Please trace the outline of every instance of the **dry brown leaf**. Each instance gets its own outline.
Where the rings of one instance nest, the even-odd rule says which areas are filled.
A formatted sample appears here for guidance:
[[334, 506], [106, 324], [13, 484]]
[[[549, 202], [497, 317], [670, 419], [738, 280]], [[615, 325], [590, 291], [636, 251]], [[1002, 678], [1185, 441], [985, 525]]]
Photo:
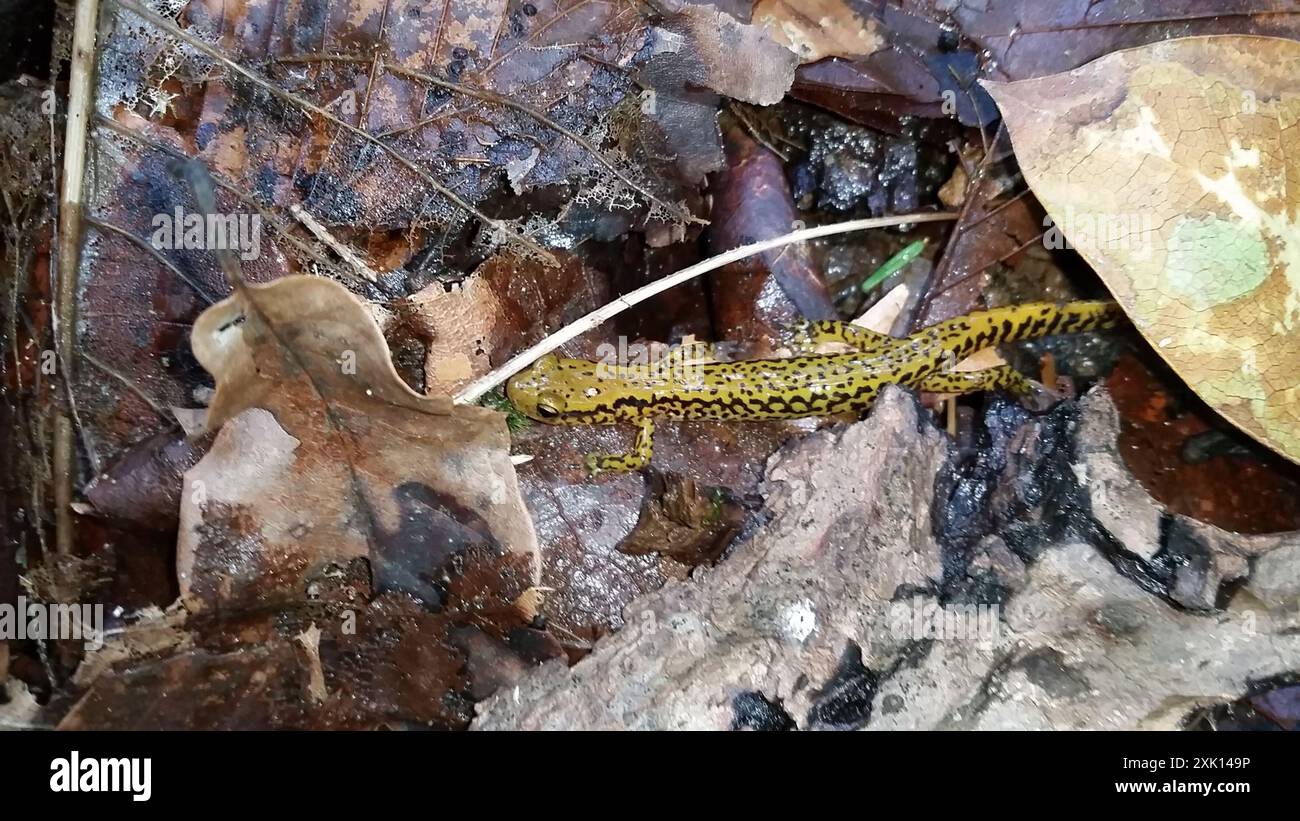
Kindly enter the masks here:
[[418, 395], [398, 379], [381, 334], [365, 307], [342, 286], [320, 278], [297, 276], [246, 288], [204, 312], [193, 327], [195, 357], [215, 376], [217, 387], [208, 418], [209, 427], [222, 426], [207, 456], [186, 474], [177, 560], [181, 589], [207, 604], [258, 603], [301, 594], [302, 582], [325, 563], [367, 556], [380, 588], [404, 590], [435, 606], [442, 601], [440, 575], [446, 561], [471, 548], [536, 557], [536, 538], [510, 462], [504, 416], [480, 407], [453, 406], [447, 398]]
[[1024, 176], [1063, 234], [1094, 267], [1152, 345], [1203, 399], [1243, 430], [1295, 461], [1300, 461], [1300, 239], [1295, 220], [1300, 203], [1300, 101], [1294, 81], [1300, 70], [1300, 42], [1264, 37], [1224, 36], [1179, 39], [1114, 53], [1071, 72], [989, 88], [1004, 113]]
[[852, 324], [878, 333], [889, 334], [907, 303], [910, 293], [906, 283], [899, 283], [883, 296], [860, 316], [853, 320]]
[[469, 279], [451, 287], [434, 282], [408, 299], [409, 320], [426, 343], [425, 378], [429, 391], [452, 394], [523, 348], [540, 340], [547, 334], [609, 301], [609, 279], [574, 255], [557, 252], [558, 266], [548, 266], [511, 254], [497, 254], [483, 263]]
[[870, 55], [888, 46], [875, 21], [864, 19], [853, 10], [845, 0], [758, 0], [753, 9], [753, 23], [768, 25], [774, 38], [799, 56], [801, 63], [807, 64], [829, 57], [853, 58]]
[[670, 558], [689, 566], [715, 561], [741, 530], [745, 517], [745, 509], [723, 489], [716, 487], [702, 487], [689, 477], [678, 474], [656, 474], [651, 477], [649, 491], [644, 499], [637, 524], [619, 546], [620, 552], [633, 556], [655, 554]]
[[678, 13], [689, 44], [698, 55], [702, 72], [698, 79], [700, 83], [724, 96], [759, 105], [772, 105], [781, 101], [793, 82], [797, 60], [759, 26], [743, 24], [730, 15], [714, 7], [703, 5], [687, 5]]

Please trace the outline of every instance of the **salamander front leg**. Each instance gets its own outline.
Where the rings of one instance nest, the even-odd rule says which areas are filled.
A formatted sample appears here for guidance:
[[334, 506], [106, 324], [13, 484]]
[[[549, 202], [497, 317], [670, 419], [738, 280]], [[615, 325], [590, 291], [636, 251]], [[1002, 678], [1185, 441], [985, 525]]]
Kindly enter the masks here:
[[652, 456], [653, 446], [654, 422], [650, 419], [644, 419], [639, 421], [639, 427], [633, 451], [628, 453], [616, 454], [588, 453], [586, 457], [586, 466], [593, 478], [603, 472], [622, 472], [640, 470], [648, 464]]

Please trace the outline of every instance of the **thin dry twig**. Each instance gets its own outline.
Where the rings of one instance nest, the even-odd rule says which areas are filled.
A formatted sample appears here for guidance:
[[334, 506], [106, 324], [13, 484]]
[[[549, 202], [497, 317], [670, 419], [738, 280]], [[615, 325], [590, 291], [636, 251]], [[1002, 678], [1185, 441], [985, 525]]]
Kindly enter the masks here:
[[[979, 188], [992, 165], [992, 154], [986, 151], [975, 173], [969, 176], [965, 190], [962, 204], [956, 217], [957, 222], [941, 255], [927, 277], [919, 299], [910, 312], [909, 327], [916, 331], [935, 297], [951, 287], [945, 283], [954, 263], [955, 248], [969, 225], [968, 217], [979, 192]], [[993, 137], [993, 144], [997, 143], [1004, 125], [1000, 123]], [[982, 221], [982, 217], [975, 220], [975, 225]]]
[[72, 501], [76, 470], [76, 453], [73, 428], [76, 411], [73, 399], [74, 361], [70, 354], [76, 346], [76, 318], [78, 274], [82, 221], [87, 128], [92, 109], [94, 88], [95, 46], [100, 0], [78, 0], [75, 10], [63, 158], [63, 183], [59, 200], [58, 251], [54, 261], [57, 271], [57, 292], [52, 320], [55, 328], [56, 348], [62, 377], [68, 393], [68, 411], [58, 415], [54, 433], [53, 451], [56, 552], [71, 553], [73, 545]]
[[728, 104], [728, 111], [739, 120], [742, 125], [752, 138], [786, 163], [790, 162], [790, 157], [770, 142], [760, 131], [758, 125], [749, 116], [742, 105], [733, 102]]
[[218, 300], [209, 294], [199, 283], [189, 276], [150, 243], [142, 238], [135, 235], [125, 228], [87, 215], [84, 219], [85, 224], [105, 232], [110, 232], [123, 237], [140, 249], [147, 253], [183, 281], [209, 306]]
[[812, 239], [863, 230], [915, 223], [949, 221], [957, 218], [957, 213], [942, 212], [900, 215], [849, 221], [799, 230], [771, 239], [742, 246], [710, 258], [658, 280], [621, 297], [584, 316], [513, 357], [501, 366], [464, 387], [453, 399], [459, 403], [472, 403], [538, 358], [633, 306], [687, 280], [737, 261], [769, 250]]
[[174, 422], [172, 414], [138, 385], [133, 382], [130, 378], [98, 359], [88, 352], [83, 352], [82, 357], [97, 369], [114, 378], [145, 402], [165, 422]]
[[372, 282], [378, 280], [378, 274], [371, 268], [354, 252], [330, 234], [327, 228], [298, 203], [294, 203], [289, 206], [290, 213], [319, 240], [331, 248], [361, 276]]

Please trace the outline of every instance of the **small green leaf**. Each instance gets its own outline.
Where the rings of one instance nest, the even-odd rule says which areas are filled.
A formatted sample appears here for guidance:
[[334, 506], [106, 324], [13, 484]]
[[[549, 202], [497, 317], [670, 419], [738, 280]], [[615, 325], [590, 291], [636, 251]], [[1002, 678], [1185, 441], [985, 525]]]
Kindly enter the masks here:
[[871, 275], [861, 286], [864, 293], [869, 292], [881, 284], [885, 279], [903, 269], [920, 255], [928, 243], [928, 239], [920, 239], [909, 244], [894, 255], [878, 268]]

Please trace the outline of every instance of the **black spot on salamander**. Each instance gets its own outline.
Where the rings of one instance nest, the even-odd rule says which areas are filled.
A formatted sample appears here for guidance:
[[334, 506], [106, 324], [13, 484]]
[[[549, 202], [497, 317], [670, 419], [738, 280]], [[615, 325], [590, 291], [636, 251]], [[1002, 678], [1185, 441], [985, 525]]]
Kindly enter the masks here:
[[625, 396], [616, 398], [609, 406], [610, 410], [617, 410], [621, 408], [628, 407], [642, 409], [650, 406], [654, 402], [639, 397], [629, 396]]

